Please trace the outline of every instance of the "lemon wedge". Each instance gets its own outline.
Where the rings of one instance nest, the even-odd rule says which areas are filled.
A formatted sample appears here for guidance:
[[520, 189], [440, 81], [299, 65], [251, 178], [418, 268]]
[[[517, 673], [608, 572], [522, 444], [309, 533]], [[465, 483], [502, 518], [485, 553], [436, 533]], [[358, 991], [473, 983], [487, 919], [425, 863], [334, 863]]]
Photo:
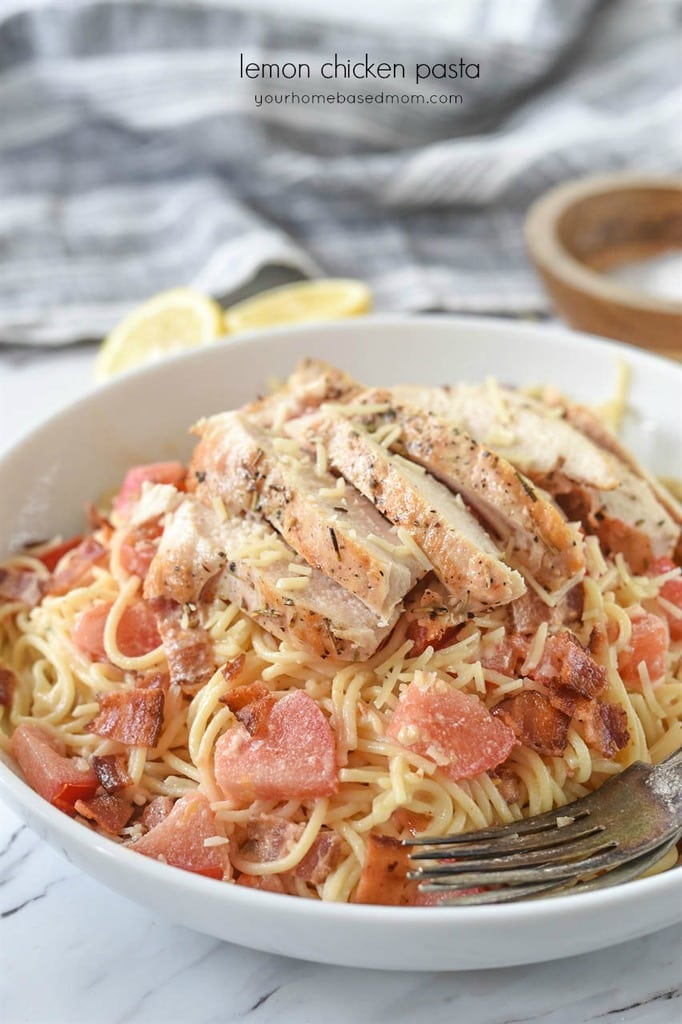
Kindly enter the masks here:
[[268, 290], [232, 306], [225, 311], [224, 318], [226, 329], [231, 333], [259, 330], [287, 324], [327, 320], [361, 315], [371, 310], [372, 298], [369, 288], [360, 281], [348, 279], [321, 279], [295, 283]]
[[190, 288], [176, 288], [158, 294], [134, 309], [114, 328], [101, 345], [95, 362], [95, 380], [101, 381], [129, 369], [168, 355], [210, 342], [225, 333], [222, 310], [218, 303], [202, 293]]

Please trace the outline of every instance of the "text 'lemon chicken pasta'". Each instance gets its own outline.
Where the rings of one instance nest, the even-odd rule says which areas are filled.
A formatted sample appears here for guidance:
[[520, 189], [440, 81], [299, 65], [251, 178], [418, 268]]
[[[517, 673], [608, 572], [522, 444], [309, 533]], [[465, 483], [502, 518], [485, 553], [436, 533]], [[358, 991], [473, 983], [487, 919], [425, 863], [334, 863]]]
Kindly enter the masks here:
[[[308, 359], [274, 395], [195, 424], [198, 440], [189, 467], [171, 461], [132, 468], [109, 508], [88, 510], [89, 527], [81, 537], [31, 546], [0, 568], [0, 741], [34, 789], [61, 810], [138, 853], [232, 884], [324, 900], [409, 905], [438, 903], [407, 877], [406, 837], [459, 833], [549, 810], [583, 796], [635, 760], [658, 762], [682, 744], [682, 587], [679, 507], [591, 413], [550, 391], [539, 398], [489, 382], [479, 386], [366, 388], [338, 369]], [[673, 866], [674, 850], [658, 867]]]

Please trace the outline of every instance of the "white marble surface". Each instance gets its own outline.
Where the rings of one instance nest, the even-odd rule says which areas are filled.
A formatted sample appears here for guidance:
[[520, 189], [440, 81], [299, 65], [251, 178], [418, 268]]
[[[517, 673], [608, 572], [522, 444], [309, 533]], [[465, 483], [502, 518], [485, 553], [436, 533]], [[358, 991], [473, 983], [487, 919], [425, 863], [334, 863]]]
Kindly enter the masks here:
[[[588, 956], [536, 966], [470, 973], [421, 974], [363, 971], [301, 963], [232, 946], [171, 924], [112, 893], [80, 873], [38, 839], [0, 803], [0, 1020], [5, 1024], [203, 1024], [248, 1021], [257, 1024], [379, 1024], [451, 1024], [540, 1024], [666, 1024], [680, 1019], [682, 1004], [680, 981], [682, 931], [677, 928]], [[66, 405], [90, 386], [93, 349], [82, 346], [59, 351], [41, 352], [0, 347], [0, 452], [56, 409]]]

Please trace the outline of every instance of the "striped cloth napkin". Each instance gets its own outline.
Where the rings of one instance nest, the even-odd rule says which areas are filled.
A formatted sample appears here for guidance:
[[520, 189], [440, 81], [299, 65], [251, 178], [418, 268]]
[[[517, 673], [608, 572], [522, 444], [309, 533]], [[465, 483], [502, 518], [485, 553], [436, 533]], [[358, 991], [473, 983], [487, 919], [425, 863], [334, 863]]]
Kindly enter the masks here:
[[[668, 173], [682, 168], [679, 0], [488, 0], [469, 5], [456, 34], [436, 32], [426, 17], [419, 32], [387, 17], [384, 25], [355, 27], [346, 20], [297, 13], [266, 13], [247, 2], [159, 0], [2, 0], [0, 7], [0, 341], [51, 345], [100, 336], [137, 301], [163, 288], [189, 283], [225, 299], [263, 268], [284, 266], [299, 275], [361, 276], [374, 288], [378, 308], [509, 313], [541, 311], [546, 302], [524, 253], [521, 224], [532, 199], [560, 180], [592, 172], [622, 169]], [[240, 64], [309, 66], [310, 77], [240, 78]], [[328, 79], [320, 68], [336, 55], [366, 77]], [[361, 62], [403, 64], [405, 77], [374, 78]], [[437, 66], [450, 64], [480, 75], [443, 79]]]

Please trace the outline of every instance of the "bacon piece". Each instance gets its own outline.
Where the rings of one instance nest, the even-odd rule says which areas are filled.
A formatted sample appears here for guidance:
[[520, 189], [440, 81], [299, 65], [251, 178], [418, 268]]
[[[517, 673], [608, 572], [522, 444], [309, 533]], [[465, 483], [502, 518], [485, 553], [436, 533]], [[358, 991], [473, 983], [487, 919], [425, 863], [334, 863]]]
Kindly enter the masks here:
[[353, 897], [354, 903], [382, 905], [410, 905], [414, 903], [418, 890], [416, 882], [407, 878], [407, 874], [410, 869], [409, 850], [397, 840], [387, 836], [370, 834], [367, 840], [365, 859], [360, 878]]
[[112, 528], [107, 516], [103, 515], [94, 503], [90, 501], [86, 503], [85, 510], [88, 523], [92, 531], [99, 530], [103, 530], [109, 535]]
[[128, 773], [125, 761], [120, 755], [113, 754], [101, 756], [94, 755], [91, 759], [91, 765], [102, 787], [107, 793], [112, 794], [130, 785], [132, 781]]
[[17, 678], [14, 672], [8, 668], [0, 665], [0, 706], [10, 709], [12, 705], [13, 698], [17, 683]]
[[158, 549], [158, 540], [164, 530], [159, 518], [138, 525], [128, 532], [119, 549], [119, 556], [122, 567], [130, 575], [134, 575], [144, 580]]
[[510, 625], [514, 632], [526, 635], [534, 634], [542, 623], [546, 622], [551, 626], [562, 626], [577, 622], [581, 619], [584, 599], [584, 591], [582, 583], [577, 583], [556, 606], [550, 607], [533, 591], [529, 589], [508, 606]]
[[131, 817], [134, 809], [132, 803], [117, 796], [107, 793], [88, 800], [76, 800], [75, 805], [75, 811], [83, 817], [94, 822], [98, 827], [111, 834], [118, 835], [127, 824]]
[[627, 723], [627, 715], [624, 709], [615, 703], [608, 703], [595, 700], [591, 701], [580, 698], [577, 703], [574, 715], [582, 723], [585, 742], [608, 758], [612, 758], [617, 752], [625, 747], [629, 741], [630, 735]]
[[221, 697], [221, 701], [226, 704], [238, 720], [248, 731], [252, 737], [259, 737], [266, 734], [270, 715], [276, 702], [274, 697], [262, 682], [258, 681], [251, 684], [240, 686]]
[[413, 680], [402, 695], [386, 731], [387, 736], [408, 749], [413, 750], [435, 762], [447, 776], [456, 780], [468, 778], [495, 767], [507, 758], [516, 741], [513, 731], [492, 715], [478, 697], [463, 693], [438, 678], [435, 673], [415, 672]]
[[550, 688], [554, 686], [568, 686], [577, 693], [590, 699], [599, 695], [607, 685], [607, 670], [598, 664], [582, 646], [576, 637], [565, 629], [556, 636], [548, 637], [539, 666], [528, 673], [532, 678], [549, 684]]
[[660, 683], [666, 675], [666, 659], [669, 643], [669, 634], [666, 619], [643, 611], [632, 619], [630, 639], [627, 644], [618, 654], [618, 669], [624, 683], [631, 688], [641, 689], [641, 681], [638, 666], [643, 663], [645, 667], [652, 684]]
[[242, 803], [248, 803], [255, 799], [289, 800], [332, 795], [338, 788], [334, 735], [326, 718], [313, 699], [300, 689], [277, 700], [270, 714], [265, 735], [252, 737], [244, 725], [237, 723], [218, 739], [215, 750], [215, 771], [217, 781], [227, 798]]
[[521, 804], [524, 796], [524, 787], [521, 780], [518, 775], [511, 766], [501, 764], [492, 775], [493, 782], [503, 798], [508, 804]]
[[228, 682], [234, 682], [241, 673], [244, 667], [246, 659], [245, 654], [241, 653], [238, 657], [228, 662], [226, 662], [221, 671]]
[[409, 653], [409, 657], [419, 657], [429, 645], [436, 651], [440, 650], [455, 642], [459, 626], [447, 626], [442, 619], [434, 618], [435, 619], [425, 618], [410, 623], [406, 632], [406, 638], [413, 640], [413, 645]]
[[69, 552], [80, 546], [83, 540], [83, 535], [78, 535], [67, 540], [52, 545], [38, 552], [29, 549], [29, 554], [34, 554], [46, 567], [52, 573], [53, 573], [62, 557]]
[[513, 633], [508, 635], [490, 650], [485, 650], [480, 660], [483, 668], [512, 677], [517, 677], [528, 652], [528, 643], [527, 639], [518, 634]]
[[27, 782], [32, 788], [56, 807], [68, 814], [73, 815], [75, 802], [80, 799], [88, 799], [94, 796], [99, 784], [97, 777], [91, 768], [81, 769], [73, 758], [65, 756], [63, 746], [54, 734], [32, 722], [23, 722], [15, 730], [10, 741], [10, 752], [17, 762]]
[[314, 885], [321, 885], [337, 866], [341, 856], [342, 848], [342, 840], [338, 834], [330, 830], [324, 830], [319, 833], [308, 852], [302, 859], [294, 871], [296, 876]]
[[116, 513], [123, 518], [127, 517], [136, 501], [141, 497], [144, 483], [169, 484], [183, 490], [186, 473], [184, 466], [178, 461], [169, 461], [136, 466], [128, 470], [120, 490], [114, 501], [113, 508]]
[[649, 574], [655, 576], [670, 572], [675, 569], [677, 570], [676, 576], [666, 581], [660, 588], [659, 596], [679, 610], [681, 614], [677, 616], [671, 611], [661, 607], [660, 613], [667, 619], [671, 640], [677, 641], [682, 639], [682, 572], [671, 559], [661, 558], [650, 567]]
[[205, 846], [205, 841], [217, 835], [215, 817], [205, 796], [198, 792], [191, 792], [177, 800], [171, 812], [158, 824], [142, 837], [130, 844], [129, 848], [152, 858], [176, 867], [216, 879], [230, 879], [231, 873], [227, 843], [215, 846]]
[[147, 830], [150, 830], [160, 823], [170, 814], [173, 809], [174, 803], [173, 799], [167, 796], [159, 796], [152, 799], [145, 807], [140, 820]]
[[162, 730], [164, 711], [164, 695], [159, 689], [134, 689], [99, 695], [100, 713], [86, 726], [87, 730], [128, 746], [155, 747]]
[[68, 557], [63, 565], [61, 563], [48, 582], [46, 588], [47, 594], [60, 596], [65, 594], [86, 580], [94, 565], [103, 560], [107, 554], [107, 549], [90, 535], [84, 539], [79, 545], [70, 551]]
[[31, 570], [14, 568], [0, 568], [0, 601], [16, 602], [32, 608], [42, 601], [44, 580], [35, 572]]
[[178, 603], [170, 599], [160, 597], [152, 599], [149, 603], [154, 611], [158, 628], [169, 665], [171, 682], [179, 685], [185, 693], [194, 694], [205, 684], [215, 671], [215, 667], [211, 640], [208, 633], [199, 625], [184, 624], [184, 619], [189, 617]]
[[149, 671], [139, 675], [136, 679], [135, 685], [137, 689], [157, 689], [164, 693], [168, 692], [170, 684], [170, 679], [168, 673], [156, 671]]
[[237, 879], [236, 884], [244, 887], [248, 887], [253, 889], [280, 894], [285, 894], [288, 892], [280, 875], [250, 875], [242, 872]]
[[494, 708], [492, 713], [497, 716], [509, 726], [521, 743], [541, 754], [553, 756], [561, 756], [567, 744], [567, 735], [571, 717], [552, 705], [548, 697], [533, 691], [524, 691], [502, 701]]
[[269, 863], [287, 855], [293, 846], [300, 838], [304, 830], [304, 825], [295, 823], [283, 818], [272, 815], [263, 815], [259, 818], [248, 822], [246, 826], [246, 838], [239, 848], [239, 853], [243, 859], [256, 863]]

